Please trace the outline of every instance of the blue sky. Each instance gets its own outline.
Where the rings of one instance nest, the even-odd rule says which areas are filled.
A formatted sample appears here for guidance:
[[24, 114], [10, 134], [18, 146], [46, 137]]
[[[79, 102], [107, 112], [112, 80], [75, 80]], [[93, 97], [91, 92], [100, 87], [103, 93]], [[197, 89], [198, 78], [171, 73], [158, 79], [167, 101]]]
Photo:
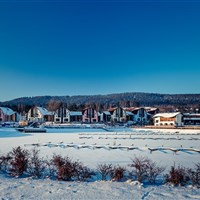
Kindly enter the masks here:
[[56, 1], [32, 0], [28, 1], [0, 0], [0, 101], [8, 100], [19, 97], [28, 96], [53, 95], [79, 95], [102, 94], [125, 92], [183, 93], [199, 93], [200, 77], [200, 1], [158, 0], [124, 1], [120, 0], [84, 1], [73, 0], [67, 1], [62, 0]]

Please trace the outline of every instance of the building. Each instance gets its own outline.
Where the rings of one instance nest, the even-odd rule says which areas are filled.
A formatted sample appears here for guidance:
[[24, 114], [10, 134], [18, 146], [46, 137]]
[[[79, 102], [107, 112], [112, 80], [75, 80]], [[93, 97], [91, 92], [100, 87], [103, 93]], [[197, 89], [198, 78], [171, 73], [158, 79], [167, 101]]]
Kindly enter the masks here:
[[19, 121], [19, 117], [18, 113], [15, 112], [11, 109], [7, 107], [0, 107], [0, 123], [5, 122], [17, 122]]
[[67, 108], [62, 106], [63, 107], [60, 107], [55, 111], [54, 116], [54, 122], [57, 123], [66, 123], [70, 122], [70, 112]]
[[200, 125], [200, 114], [198, 113], [184, 113], [183, 116], [183, 121], [184, 125]]
[[156, 126], [181, 126], [183, 125], [182, 118], [183, 115], [179, 112], [174, 112], [176, 113], [159, 113], [153, 116], [154, 124]]
[[48, 111], [46, 108], [36, 106], [32, 108], [28, 111], [28, 115], [27, 117], [29, 122], [37, 122], [41, 123], [46, 122], [53, 122], [54, 120], [54, 115], [53, 113]]
[[152, 116], [158, 113], [159, 111], [159, 109], [158, 108], [150, 107], [144, 107], [145, 111]]
[[131, 121], [134, 122], [134, 114], [132, 112], [128, 111], [126, 111], [126, 121], [129, 122]]
[[129, 121], [133, 121], [134, 124], [143, 125], [144, 125], [148, 124], [151, 114], [150, 115], [144, 107], [128, 107], [130, 108], [125, 108], [125, 109], [127, 113], [131, 112], [133, 114], [132, 119], [131, 117]]
[[82, 122], [82, 112], [78, 111], [70, 111], [70, 122]]
[[126, 112], [123, 108], [119, 107], [113, 107], [115, 108], [111, 108], [107, 111], [110, 112], [111, 116], [111, 121], [114, 122], [126, 122]]
[[108, 123], [112, 122], [111, 121], [111, 113], [109, 111], [105, 111], [101, 113], [101, 122]]
[[86, 108], [82, 111], [82, 122], [90, 123], [94, 123], [99, 121], [99, 113], [94, 109], [90, 107]]

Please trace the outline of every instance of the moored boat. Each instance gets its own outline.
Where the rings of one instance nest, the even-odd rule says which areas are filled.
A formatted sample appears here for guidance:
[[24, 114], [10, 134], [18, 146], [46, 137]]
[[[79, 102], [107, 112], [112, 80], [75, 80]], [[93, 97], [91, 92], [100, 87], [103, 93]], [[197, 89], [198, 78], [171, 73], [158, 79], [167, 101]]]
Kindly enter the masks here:
[[24, 127], [22, 128], [16, 128], [16, 130], [21, 132], [28, 133], [43, 133], [48, 131], [44, 128], [42, 127], [35, 127], [37, 128], [31, 127]]

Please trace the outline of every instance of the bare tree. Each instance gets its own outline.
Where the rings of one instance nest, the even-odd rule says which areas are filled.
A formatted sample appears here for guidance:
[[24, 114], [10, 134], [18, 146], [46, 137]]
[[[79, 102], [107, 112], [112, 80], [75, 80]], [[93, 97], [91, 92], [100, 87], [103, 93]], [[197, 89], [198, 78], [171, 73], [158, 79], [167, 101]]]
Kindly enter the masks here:
[[61, 101], [51, 100], [47, 103], [47, 109], [50, 111], [55, 112], [61, 105], [62, 104]]

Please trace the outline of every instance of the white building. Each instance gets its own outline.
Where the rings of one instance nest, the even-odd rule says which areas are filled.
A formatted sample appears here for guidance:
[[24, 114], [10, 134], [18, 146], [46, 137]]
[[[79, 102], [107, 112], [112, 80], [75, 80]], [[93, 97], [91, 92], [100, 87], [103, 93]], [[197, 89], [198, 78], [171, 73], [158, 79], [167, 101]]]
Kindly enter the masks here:
[[107, 111], [111, 114], [111, 121], [116, 122], [126, 122], [126, 112], [123, 108], [119, 107], [113, 107], [115, 108], [111, 108]]
[[66, 123], [70, 122], [70, 112], [67, 108], [63, 107], [61, 107], [57, 109], [54, 115], [54, 122], [57, 123]]
[[53, 117], [54, 117], [53, 113], [48, 111], [46, 108], [36, 106], [32, 108], [28, 111], [28, 121], [33, 122], [38, 122], [42, 123], [44, 122], [53, 121]]
[[154, 126], [181, 126], [183, 125], [182, 118], [183, 115], [179, 112], [174, 112], [176, 113], [159, 113], [153, 116], [154, 122]]

